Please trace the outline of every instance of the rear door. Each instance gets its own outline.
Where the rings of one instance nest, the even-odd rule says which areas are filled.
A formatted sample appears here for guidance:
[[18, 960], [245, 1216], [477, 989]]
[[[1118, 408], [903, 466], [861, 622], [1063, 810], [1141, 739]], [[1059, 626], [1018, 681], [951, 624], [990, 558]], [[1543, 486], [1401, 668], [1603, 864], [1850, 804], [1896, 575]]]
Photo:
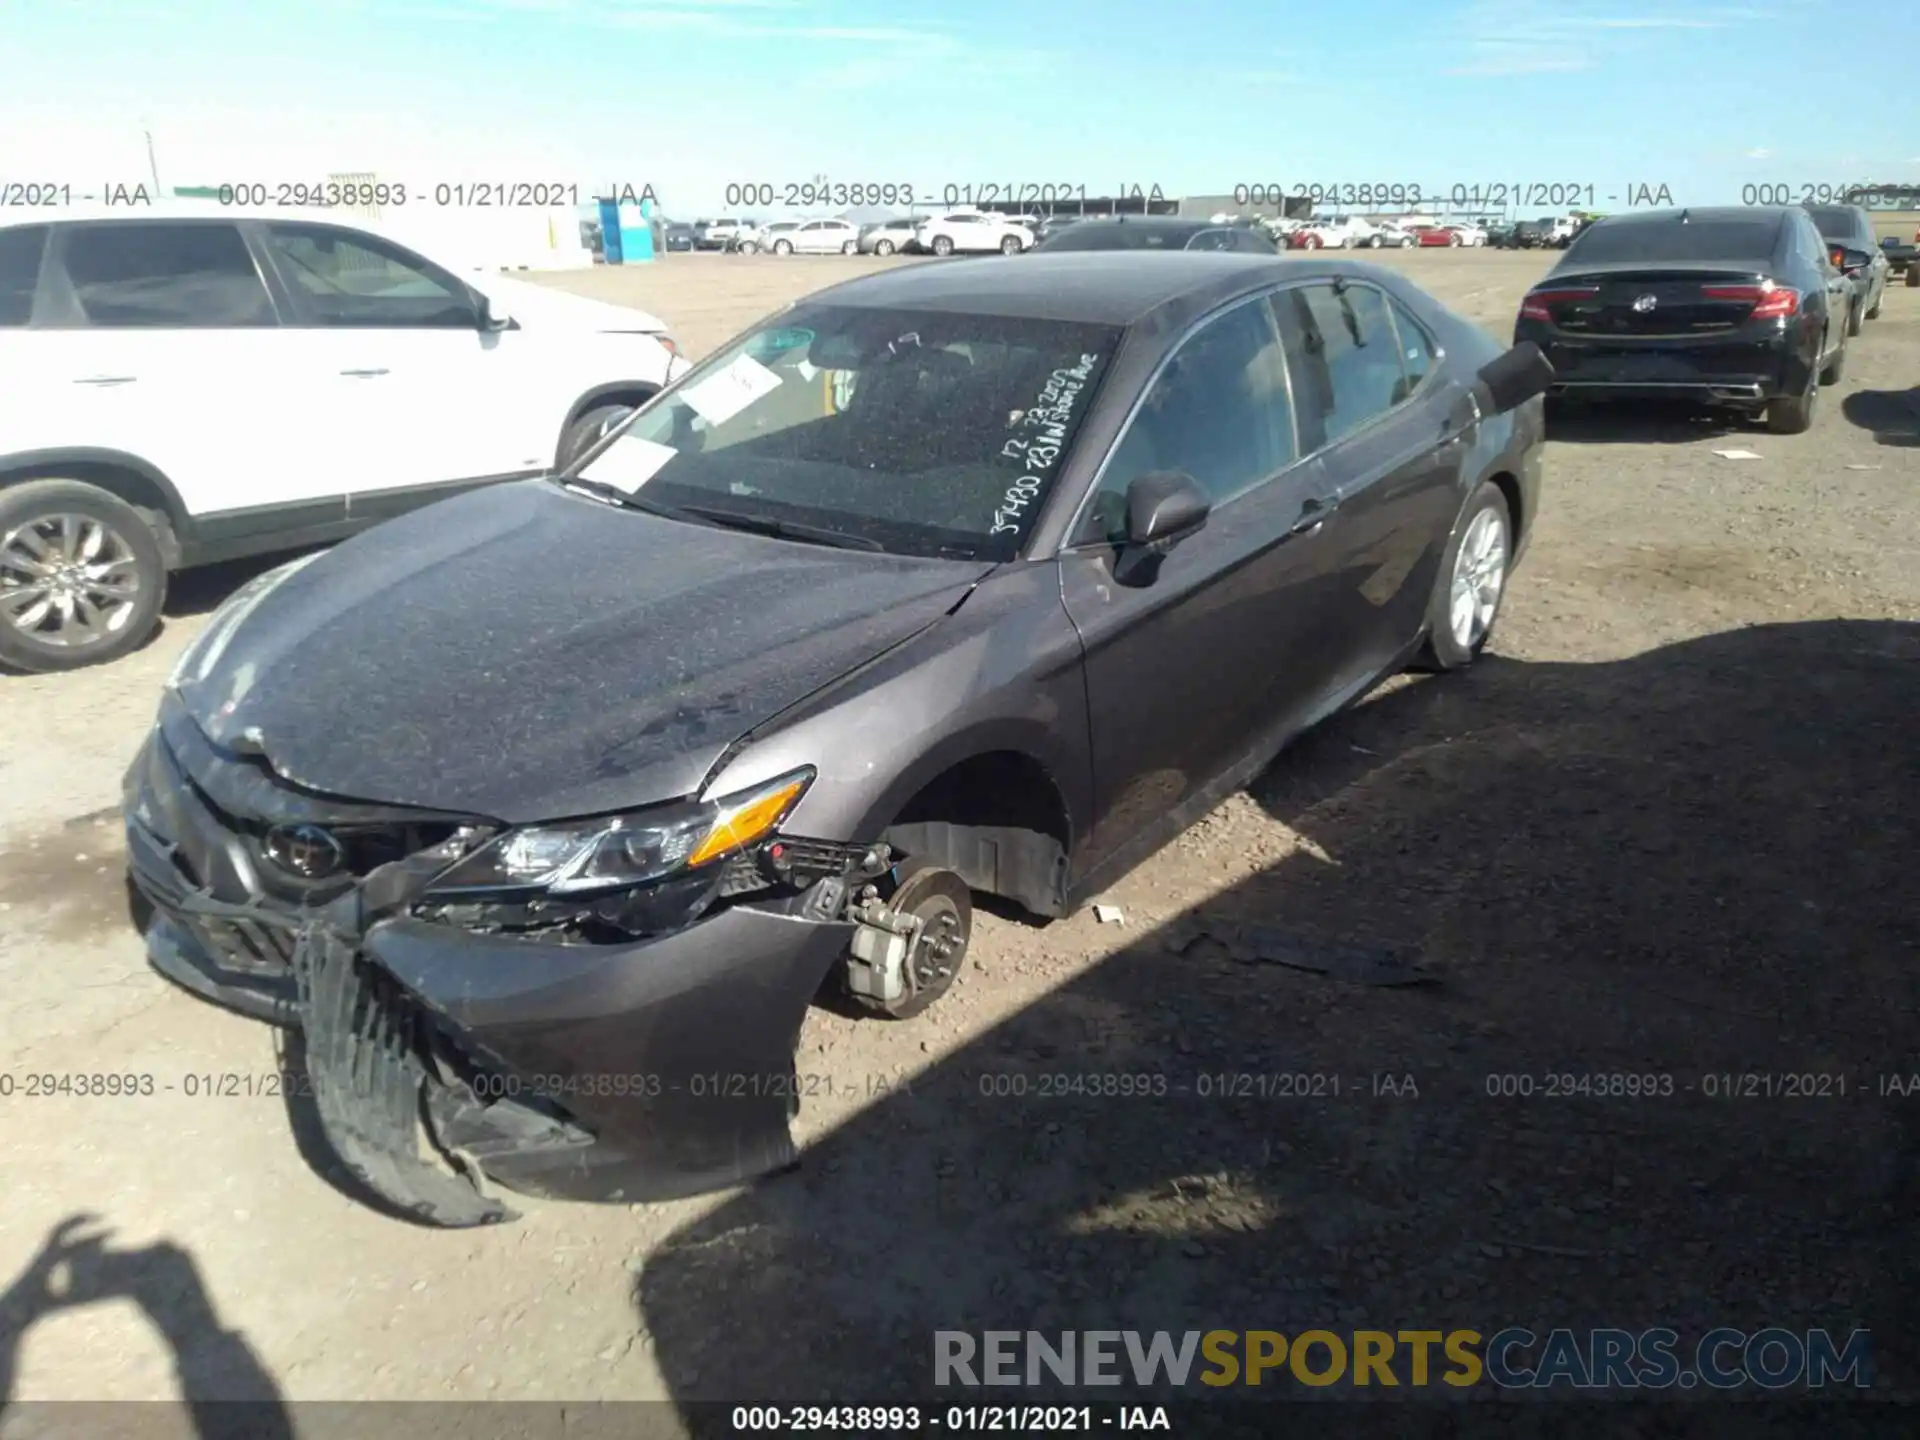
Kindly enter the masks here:
[[45, 444], [99, 447], [136, 455], [164, 472], [195, 517], [224, 513], [221, 538], [238, 541], [255, 532], [336, 524], [344, 513], [342, 472], [338, 463], [348, 419], [333, 406], [323, 360], [301, 331], [280, 325], [283, 297], [260, 270], [237, 225], [226, 220], [137, 220], [71, 222], [55, 226], [32, 326], [35, 404], [26, 427]]
[[[1202, 797], [1220, 776], [1277, 744], [1286, 731], [1313, 719], [1342, 660], [1322, 620], [1325, 596], [1342, 585], [1333, 538], [1312, 530], [1311, 502], [1325, 489], [1319, 461], [1302, 459], [1288, 389], [1285, 358], [1266, 297], [1255, 295], [1209, 318], [1173, 352], [1149, 386], [1109, 455], [1060, 560], [1064, 603], [1083, 639], [1094, 757], [1095, 819], [1080, 862], [1081, 874], [1101, 863], [1183, 803]], [[1121, 585], [1113, 573], [1129, 484], [1142, 473], [1183, 470], [1207, 489], [1214, 505], [1206, 527], [1170, 551], [1150, 584]]]
[[1392, 662], [1416, 638], [1425, 617], [1443, 548], [1460, 502], [1461, 471], [1473, 434], [1449, 428], [1458, 389], [1443, 379], [1435, 340], [1409, 310], [1374, 285], [1357, 282], [1312, 282], [1288, 288], [1275, 297], [1275, 309], [1288, 350], [1296, 408], [1309, 443], [1318, 445], [1337, 510], [1327, 528], [1328, 545], [1338, 552], [1338, 584], [1326, 588], [1321, 624], [1337, 639], [1342, 662], [1333, 686], [1341, 691], [1364, 683]]

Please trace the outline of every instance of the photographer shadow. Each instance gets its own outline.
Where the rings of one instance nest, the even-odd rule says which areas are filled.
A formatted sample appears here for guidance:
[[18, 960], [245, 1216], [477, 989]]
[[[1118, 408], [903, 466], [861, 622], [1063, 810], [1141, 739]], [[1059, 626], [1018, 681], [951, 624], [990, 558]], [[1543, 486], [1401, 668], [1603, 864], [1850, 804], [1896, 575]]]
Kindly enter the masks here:
[[[55, 1406], [12, 1403], [21, 1349], [28, 1331], [42, 1318], [83, 1307], [127, 1300], [136, 1304], [171, 1349], [177, 1385], [192, 1431], [201, 1440], [294, 1440], [295, 1428], [278, 1388], [243, 1336], [223, 1326], [195, 1262], [187, 1251], [164, 1240], [139, 1249], [108, 1249], [110, 1233], [99, 1229], [94, 1217], [80, 1213], [55, 1226], [37, 1254], [0, 1297], [0, 1426], [10, 1434], [82, 1434], [99, 1439], [121, 1433], [133, 1436], [150, 1421], [141, 1407], [82, 1402]], [[35, 1419], [56, 1421], [75, 1428], [37, 1428]]]
[[[1307, 1331], [1672, 1327], [1695, 1340], [1716, 1326], [1869, 1329], [1882, 1374], [1920, 1376], [1920, 1101], [1874, 1093], [1875, 1076], [1909, 1069], [1919, 986], [1909, 885], [1920, 825], [1911, 718], [1920, 708], [1920, 624], [1838, 621], [1739, 628], [1605, 663], [1533, 663], [1491, 655], [1462, 675], [1404, 680], [1300, 742], [1248, 790], [1134, 876], [1123, 937], [1072, 919], [1055, 931], [1102, 957], [809, 1146], [799, 1171], [749, 1188], [666, 1240], [635, 1282], [635, 1310], [689, 1425], [707, 1403], [1078, 1404], [1140, 1399], [1130, 1388], [937, 1388], [937, 1331]], [[1440, 1437], [1490, 1407], [1514, 1422], [1510, 1435], [1664, 1435], [1699, 1406], [1396, 1406], [1384, 1434]], [[1179, 1434], [1201, 1420], [1250, 1434], [1280, 1426], [1231, 1402], [1491, 1399], [1490, 1386], [1409, 1388], [1403, 1359], [1399, 1388], [1311, 1387], [1277, 1372], [1259, 1390], [1187, 1384]], [[1846, 1075], [1845, 1095], [1733, 1097], [1716, 1076], [1753, 1072]], [[1804, 1435], [1806, 1414], [1774, 1404], [1742, 1407], [1744, 1436]], [[1149, 909], [1163, 859], [1206, 896], [1161, 919]], [[1356, 950], [1427, 974], [1380, 981], [1347, 964]], [[1316, 1434], [1366, 1405], [1313, 1410]], [[1201, 862], [1213, 854], [1237, 879], [1203, 885]], [[1250, 803], [1287, 827], [1248, 825]], [[1047, 1076], [1087, 1081], [1048, 1095]]]

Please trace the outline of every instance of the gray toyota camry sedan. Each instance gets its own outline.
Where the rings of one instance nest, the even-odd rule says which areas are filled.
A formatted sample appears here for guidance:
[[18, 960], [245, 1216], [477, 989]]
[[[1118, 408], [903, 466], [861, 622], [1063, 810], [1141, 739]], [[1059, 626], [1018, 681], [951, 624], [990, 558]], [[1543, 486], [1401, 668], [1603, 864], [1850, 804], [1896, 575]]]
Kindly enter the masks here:
[[1357, 262], [1214, 254], [1088, 253], [896, 269], [818, 292], [730, 343], [555, 476], [447, 500], [263, 577], [236, 594], [182, 658], [125, 787], [126, 833], [155, 966], [205, 997], [302, 1030], [319, 1118], [342, 1159], [377, 1193], [427, 1222], [458, 1226], [511, 1218], [498, 1189], [577, 1199], [652, 1201], [723, 1187], [794, 1163], [795, 1042], [807, 1005], [829, 984], [881, 1016], [908, 1018], [940, 998], [967, 956], [975, 893], [1001, 895], [1043, 918], [1067, 914], [1248, 780], [1291, 739], [1411, 662], [1446, 671], [1470, 664], [1486, 643], [1537, 509], [1546, 364], [1531, 346], [1504, 349], [1396, 274]]

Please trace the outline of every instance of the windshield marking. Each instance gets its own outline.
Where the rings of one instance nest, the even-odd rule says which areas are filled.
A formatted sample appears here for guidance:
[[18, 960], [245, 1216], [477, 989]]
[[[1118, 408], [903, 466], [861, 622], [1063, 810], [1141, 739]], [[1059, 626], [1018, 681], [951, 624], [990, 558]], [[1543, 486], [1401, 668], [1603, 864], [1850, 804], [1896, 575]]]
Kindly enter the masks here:
[[1033, 502], [1059, 459], [1061, 443], [1073, 418], [1074, 409], [1100, 356], [1083, 353], [1077, 365], [1052, 371], [1034, 407], [1018, 417], [1015, 428], [1030, 433], [1011, 436], [1002, 447], [1001, 457], [1022, 462], [1029, 471], [1007, 489], [1000, 506], [994, 511], [991, 535], [1019, 531], [1027, 509]]
[[723, 424], [781, 385], [781, 376], [743, 352], [724, 369], [681, 392], [681, 397], [696, 414], [713, 425]]
[[679, 452], [672, 447], [624, 433], [589, 465], [579, 472], [582, 477], [605, 483], [630, 495], [635, 493], [650, 480], [670, 461], [678, 457]]

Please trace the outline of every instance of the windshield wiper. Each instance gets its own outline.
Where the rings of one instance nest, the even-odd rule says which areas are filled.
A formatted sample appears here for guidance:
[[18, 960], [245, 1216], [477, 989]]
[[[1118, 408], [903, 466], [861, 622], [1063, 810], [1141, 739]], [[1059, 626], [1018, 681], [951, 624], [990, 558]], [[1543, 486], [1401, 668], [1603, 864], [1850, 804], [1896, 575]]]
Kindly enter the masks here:
[[877, 540], [832, 529], [784, 520], [764, 513], [736, 511], [724, 508], [689, 505], [674, 508], [676, 514], [697, 517], [712, 524], [769, 536], [862, 551], [880, 552], [885, 549]]
[[607, 482], [582, 475], [570, 477], [553, 477], [563, 487], [579, 490], [623, 507], [636, 509], [667, 518], [686, 519], [685, 513], [673, 507], [641, 498], [638, 494]]

